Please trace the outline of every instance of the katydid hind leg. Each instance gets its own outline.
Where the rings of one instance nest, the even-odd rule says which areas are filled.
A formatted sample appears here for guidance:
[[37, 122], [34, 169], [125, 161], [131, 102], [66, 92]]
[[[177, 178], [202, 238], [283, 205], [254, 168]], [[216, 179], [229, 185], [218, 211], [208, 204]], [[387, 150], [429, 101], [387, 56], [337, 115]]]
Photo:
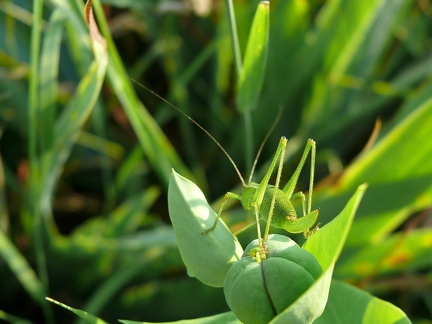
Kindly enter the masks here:
[[[319, 229], [319, 223], [314, 229], [310, 230], [318, 218], [319, 210], [311, 211], [312, 207], [312, 200], [314, 177], [315, 168], [316, 148], [315, 142], [311, 139], [309, 139], [306, 145], [301, 159], [296, 169], [291, 178], [283, 189], [291, 201], [295, 197], [301, 196], [302, 200], [303, 217], [297, 218], [287, 217], [287, 222], [284, 228], [286, 231], [294, 233], [299, 233], [303, 232], [305, 238], [309, 237]], [[307, 202], [307, 207], [306, 204], [306, 199], [304, 194], [300, 192], [293, 194], [299, 177], [309, 153], [310, 153], [311, 165], [310, 169], [309, 188]]]
[[298, 179], [303, 168], [309, 153], [311, 153], [311, 164], [309, 184], [309, 188], [307, 205], [306, 214], [308, 214], [311, 212], [312, 200], [313, 185], [314, 179], [315, 165], [316, 147], [315, 143], [311, 138], [307, 142], [300, 161], [292, 176], [285, 186], [282, 190], [288, 195], [289, 199], [293, 196], [293, 193], [297, 184]]
[[292, 201], [299, 198], [299, 197], [301, 198], [302, 206], [302, 216], [305, 216], [307, 214], [306, 209], [306, 197], [303, 192], [299, 191], [301, 192], [294, 193], [291, 197], [291, 201]]

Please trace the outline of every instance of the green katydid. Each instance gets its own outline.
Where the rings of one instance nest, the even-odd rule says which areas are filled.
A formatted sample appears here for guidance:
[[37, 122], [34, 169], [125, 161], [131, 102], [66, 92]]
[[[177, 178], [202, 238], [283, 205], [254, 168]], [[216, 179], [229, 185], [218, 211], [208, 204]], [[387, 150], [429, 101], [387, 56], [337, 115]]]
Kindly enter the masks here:
[[[145, 86], [134, 80], [130, 79], [135, 83], [153, 94], [170, 106], [176, 110], [202, 130], [221, 150], [227, 157], [230, 162], [233, 166], [242, 184], [242, 193], [238, 194], [230, 192], [226, 192], [220, 207], [214, 224], [209, 228], [203, 231], [202, 234], [209, 234], [217, 225], [217, 223], [222, 214], [226, 201], [230, 198], [236, 199], [240, 201], [245, 210], [253, 210], [257, 223], [258, 238], [261, 238], [259, 222], [259, 216], [263, 217], [267, 222], [263, 245], [265, 245], [266, 239], [271, 225], [277, 228], [282, 228], [291, 233], [302, 233], [307, 238], [318, 229], [318, 226], [310, 230], [315, 223], [318, 217], [319, 211], [318, 209], [312, 211], [312, 197], [315, 163], [316, 147], [315, 142], [311, 139], [308, 140], [301, 159], [292, 176], [285, 186], [281, 190], [279, 187], [280, 181], [286, 149], [287, 141], [286, 137], [281, 138], [274, 157], [268, 170], [260, 183], [252, 182], [253, 171], [257, 160], [262, 148], [268, 137], [268, 133], [259, 150], [247, 184], [246, 183], [236, 165], [228, 153], [216, 139], [202, 126], [196, 121], [173, 104]], [[307, 204], [305, 195], [301, 192], [293, 193], [302, 169], [310, 152], [311, 156], [311, 166]], [[302, 205], [303, 217], [298, 217], [291, 200], [299, 197], [302, 199]], [[275, 185], [269, 185], [269, 181], [278, 161], [279, 163]], [[270, 130], [270, 133], [277, 121]]]
[[[306, 239], [319, 228], [316, 226], [312, 231], [310, 229], [316, 221], [319, 213], [318, 209], [311, 211], [314, 172], [316, 149], [315, 142], [311, 139], [308, 140], [301, 159], [291, 178], [283, 188], [279, 190], [279, 185], [287, 143], [287, 139], [282, 137], [270, 166], [263, 179], [259, 184], [250, 181], [247, 185], [239, 174], [242, 184], [242, 191], [241, 195], [230, 192], [226, 193], [224, 197], [213, 226], [203, 232], [203, 234], [207, 234], [215, 228], [224, 208], [226, 201], [230, 198], [236, 199], [240, 201], [244, 209], [254, 211], [257, 224], [258, 238], [261, 238], [259, 223], [259, 216], [265, 219], [267, 223], [263, 242], [259, 245], [265, 247], [270, 225], [278, 228], [282, 228], [291, 233], [303, 233]], [[306, 203], [306, 196], [301, 192], [293, 194], [296, 185], [301, 171], [310, 152], [311, 154], [311, 167], [308, 198]], [[303, 216], [298, 218], [295, 210], [291, 202], [292, 199], [299, 196], [302, 198]], [[279, 163], [275, 185], [268, 185], [269, 181], [278, 161]]]

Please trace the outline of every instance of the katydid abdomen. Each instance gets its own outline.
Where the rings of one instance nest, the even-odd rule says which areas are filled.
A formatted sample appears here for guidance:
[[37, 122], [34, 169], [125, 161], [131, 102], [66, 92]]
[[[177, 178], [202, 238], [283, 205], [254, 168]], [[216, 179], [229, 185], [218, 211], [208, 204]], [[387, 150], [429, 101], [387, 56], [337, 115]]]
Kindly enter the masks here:
[[272, 185], [268, 185], [265, 191], [264, 198], [259, 209], [260, 216], [265, 220], [267, 220], [270, 213], [271, 203], [274, 194], [276, 195], [274, 208], [273, 211], [273, 215], [271, 221], [271, 226], [278, 228], [284, 228], [284, 224], [291, 219], [297, 219], [297, 215], [296, 211], [289, 198], [282, 190], [277, 188]]
[[[306, 231], [305, 236], [308, 232], [307, 229], [311, 228], [315, 223], [318, 217], [319, 210], [317, 209], [302, 217], [297, 218], [297, 214], [288, 194], [272, 185], [268, 185], [265, 190], [263, 198], [258, 209], [260, 217], [267, 221], [272, 211], [271, 226], [284, 229], [291, 233], [301, 233]], [[253, 210], [253, 202], [257, 200], [256, 194], [258, 189], [258, 183], [251, 183], [243, 188], [241, 201], [243, 206], [246, 210]], [[273, 211], [270, 210], [272, 199], [275, 201]]]

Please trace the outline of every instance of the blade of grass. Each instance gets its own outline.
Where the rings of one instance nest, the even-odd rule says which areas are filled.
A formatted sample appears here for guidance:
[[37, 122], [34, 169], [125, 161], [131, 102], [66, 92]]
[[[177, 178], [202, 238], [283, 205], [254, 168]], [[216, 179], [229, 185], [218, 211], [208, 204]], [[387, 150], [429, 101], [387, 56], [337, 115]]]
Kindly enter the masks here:
[[107, 59], [103, 49], [96, 49], [95, 52], [96, 59], [88, 69], [88, 71], [80, 83], [74, 96], [69, 102], [64, 109], [56, 122], [54, 131], [55, 141], [49, 153], [45, 157], [44, 162], [50, 172], [46, 174], [45, 185], [42, 200], [45, 208], [49, 208], [50, 201], [56, 183], [61, 170], [69, 155], [75, 141], [79, 135], [84, 124], [93, 109], [100, 92], [104, 78], [107, 66]]
[[330, 69], [329, 78], [333, 81], [337, 83], [345, 73], [354, 56], [359, 49], [363, 41], [368, 34], [367, 32], [372, 25], [377, 15], [379, 15], [385, 0], [369, 0], [360, 2], [351, 2], [347, 1], [333, 9], [326, 22], [322, 24], [322, 28], [328, 28], [334, 26], [334, 33], [332, 37], [332, 43], [326, 54], [327, 65]]
[[[7, 232], [9, 228], [9, 219], [6, 200], [5, 197], [5, 175], [3, 167], [3, 160], [1, 154], [0, 156], [0, 231], [7, 233]], [[0, 129], [0, 138], [1, 140], [2, 129]]]
[[0, 319], [2, 319], [7, 322], [21, 324], [31, 324], [33, 323], [22, 318], [19, 318], [13, 315], [7, 313], [1, 310], [0, 311]]
[[108, 323], [97, 317], [93, 315], [79, 309], [73, 308], [60, 302], [46, 296], [46, 300], [53, 303], [58, 305], [72, 312], [85, 320], [85, 322], [92, 324], [108, 324]]
[[42, 73], [40, 73], [40, 117], [43, 121], [43, 127], [41, 127], [40, 142], [42, 152], [47, 151], [51, 146], [54, 138], [53, 134], [55, 117], [57, 112], [58, 82], [57, 82], [59, 69], [60, 49], [64, 26], [64, 17], [59, 9], [55, 9], [51, 15], [46, 30], [43, 41], [42, 47], [40, 69]]
[[0, 253], [2, 257], [23, 287], [33, 300], [44, 309], [46, 308], [45, 301], [46, 291], [43, 282], [40, 281], [37, 276], [24, 257], [6, 235], [3, 231], [0, 231]]

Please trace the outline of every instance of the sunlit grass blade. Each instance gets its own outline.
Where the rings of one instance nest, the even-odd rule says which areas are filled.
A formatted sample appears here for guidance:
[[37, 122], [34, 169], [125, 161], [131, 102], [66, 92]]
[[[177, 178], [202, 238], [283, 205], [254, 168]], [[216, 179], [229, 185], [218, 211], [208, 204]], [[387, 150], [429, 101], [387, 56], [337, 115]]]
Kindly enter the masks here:
[[402, 271], [407, 268], [412, 270], [426, 268], [432, 264], [432, 260], [431, 256], [432, 250], [432, 230], [428, 228], [411, 230], [406, 233], [396, 233], [391, 235], [383, 242], [373, 243], [364, 247], [355, 254], [341, 262], [336, 272], [338, 278], [347, 278], [352, 279], [383, 276], [391, 272]]
[[74, 308], [71, 307], [62, 303], [51, 298], [47, 297], [46, 300], [53, 303], [58, 305], [74, 313], [78, 316], [85, 320], [87, 323], [94, 324], [108, 324], [108, 323], [97, 317], [84, 311]]
[[326, 64], [331, 70], [329, 74], [331, 80], [337, 82], [337, 80], [345, 74], [349, 65], [353, 60], [360, 47], [365, 39], [376, 18], [382, 14], [382, 10], [386, 10], [384, 4], [388, 1], [380, 0], [368, 0], [360, 2], [345, 1], [343, 5], [325, 6], [318, 22], [318, 26], [323, 30], [328, 30], [333, 33], [330, 46], [326, 54]]

